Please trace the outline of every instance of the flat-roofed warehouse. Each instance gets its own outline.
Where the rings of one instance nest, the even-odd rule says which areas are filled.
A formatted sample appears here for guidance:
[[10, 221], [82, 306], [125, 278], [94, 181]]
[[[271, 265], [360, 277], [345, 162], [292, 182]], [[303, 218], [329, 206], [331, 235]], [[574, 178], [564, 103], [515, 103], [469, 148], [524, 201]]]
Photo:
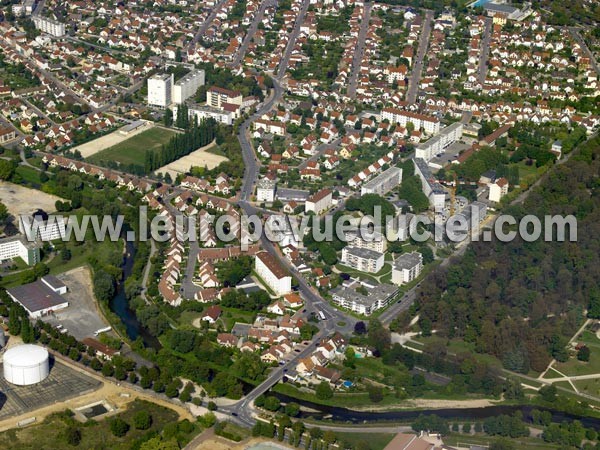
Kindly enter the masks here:
[[25, 308], [31, 318], [39, 318], [61, 309], [68, 307], [68, 301], [59, 294], [66, 293], [67, 286], [54, 276], [45, 276], [39, 280], [28, 284], [8, 289], [7, 292], [11, 298]]

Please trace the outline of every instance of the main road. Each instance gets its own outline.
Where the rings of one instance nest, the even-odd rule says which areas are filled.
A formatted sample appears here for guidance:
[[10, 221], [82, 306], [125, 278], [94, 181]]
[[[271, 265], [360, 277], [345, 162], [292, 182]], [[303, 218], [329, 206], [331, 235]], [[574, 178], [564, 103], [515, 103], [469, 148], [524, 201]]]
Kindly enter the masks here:
[[[298, 284], [299, 293], [306, 303], [306, 307], [325, 312], [326, 320], [321, 322], [320, 329], [309, 345], [282, 365], [275, 368], [263, 382], [237, 403], [219, 408], [223, 412], [230, 413], [235, 421], [247, 426], [252, 426], [254, 422], [252, 404], [257, 397], [263, 394], [283, 378], [284, 374], [292, 372], [300, 359], [310, 355], [315, 349], [314, 342], [318, 343], [322, 338], [331, 334], [337, 330], [343, 333], [352, 332], [356, 320], [347, 316], [333, 307], [318, 294], [300, 274], [291, 269], [290, 264], [263, 232], [261, 238], [262, 247], [276, 258], [288, 269]], [[264, 114], [272, 110], [282, 97], [284, 91], [281, 85], [287, 66], [309, 6], [309, 0], [304, 0], [285, 50], [273, 80], [273, 89], [269, 97], [259, 107], [256, 111], [241, 124], [238, 131], [238, 138], [240, 142], [245, 168], [243, 183], [238, 204], [247, 216], [260, 214], [261, 210], [253, 205], [250, 201], [258, 176], [260, 167], [249, 137], [249, 133], [253, 122]]]

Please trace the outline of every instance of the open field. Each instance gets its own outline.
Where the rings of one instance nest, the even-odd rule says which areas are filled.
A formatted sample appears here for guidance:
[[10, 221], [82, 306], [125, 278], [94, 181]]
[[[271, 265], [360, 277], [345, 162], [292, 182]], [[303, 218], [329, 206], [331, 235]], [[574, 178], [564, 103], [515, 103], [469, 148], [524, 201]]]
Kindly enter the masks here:
[[191, 153], [156, 170], [155, 173], [169, 173], [173, 180], [178, 174], [188, 172], [191, 166], [204, 167], [211, 169], [219, 165], [220, 163], [229, 160], [225, 157], [208, 151], [215, 147], [214, 142]]
[[[78, 448], [98, 448], [127, 449], [131, 448], [132, 440], [141, 438], [149, 432], [156, 432], [161, 430], [166, 424], [175, 422], [178, 416], [175, 411], [146, 401], [136, 400], [127, 405], [125, 409], [117, 415], [129, 424], [130, 428], [125, 437], [115, 437], [110, 430], [111, 419], [105, 420], [101, 419], [95, 423], [91, 422], [85, 425], [81, 424], [67, 414], [62, 412], [49, 416], [43, 423], [25, 428], [8, 431], [0, 434], [0, 443], [5, 448], [22, 448], [51, 449], [68, 448], [65, 433], [68, 427], [77, 427], [81, 434], [81, 442]], [[152, 424], [149, 430], [138, 430], [133, 425], [133, 417], [141, 410], [147, 411], [152, 416]]]
[[6, 205], [10, 214], [16, 217], [22, 214], [30, 214], [34, 212], [39, 208], [49, 213], [55, 211], [55, 204], [57, 200], [62, 200], [61, 198], [53, 195], [47, 194], [43, 192], [0, 180], [0, 201]]
[[74, 150], [78, 150], [85, 159], [106, 149], [108, 149], [121, 143], [154, 127], [153, 123], [147, 121], [147, 124], [133, 131], [126, 135], [117, 130], [111, 133], [85, 143], [72, 149]]
[[144, 166], [146, 150], [158, 150], [163, 144], [167, 143], [177, 132], [157, 127], [153, 127], [149, 129], [147, 128], [132, 137], [132, 135], [124, 136], [124, 139], [116, 144], [109, 147], [105, 146], [92, 154], [94, 155], [88, 159], [93, 163], [103, 161], [116, 161], [122, 164], [135, 164]]

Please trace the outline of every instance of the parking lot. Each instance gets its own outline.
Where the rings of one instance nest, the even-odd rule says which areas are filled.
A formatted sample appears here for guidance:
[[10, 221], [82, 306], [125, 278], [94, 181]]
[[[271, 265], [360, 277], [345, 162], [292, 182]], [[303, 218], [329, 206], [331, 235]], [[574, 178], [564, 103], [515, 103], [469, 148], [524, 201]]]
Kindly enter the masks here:
[[94, 332], [109, 325], [107, 321], [102, 317], [94, 299], [89, 269], [86, 267], [80, 267], [56, 276], [67, 285], [68, 291], [64, 296], [68, 301], [70, 305], [66, 308], [58, 311], [53, 315], [43, 317], [42, 320], [56, 326], [62, 325], [67, 331], [77, 339], [80, 340], [86, 337], [94, 337]]
[[451, 163], [455, 160], [461, 152], [466, 150], [470, 148], [470, 144], [464, 143], [459, 141], [454, 143], [448, 147], [444, 153], [438, 154], [441, 155], [433, 158], [430, 162], [435, 165], [443, 167]]

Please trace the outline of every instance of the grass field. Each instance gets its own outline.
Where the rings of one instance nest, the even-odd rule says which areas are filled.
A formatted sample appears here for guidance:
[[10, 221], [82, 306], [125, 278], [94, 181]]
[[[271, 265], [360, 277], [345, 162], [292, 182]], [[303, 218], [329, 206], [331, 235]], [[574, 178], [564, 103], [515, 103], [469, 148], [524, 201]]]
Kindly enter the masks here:
[[[130, 425], [130, 429], [124, 437], [115, 437], [110, 430], [111, 417], [97, 422], [90, 421], [85, 424], [81, 424], [65, 413], [51, 415], [43, 423], [22, 429], [15, 429], [0, 433], [0, 444], [3, 448], [22, 449], [54, 450], [64, 448], [74, 448], [91, 449], [95, 448], [126, 449], [132, 448], [132, 443], [138, 439], [142, 439], [150, 433], [160, 432], [167, 424], [176, 422], [178, 416], [174, 411], [146, 401], [136, 400], [129, 405], [128, 409], [117, 415]], [[133, 417], [142, 410], [149, 412], [152, 418], [152, 424], [149, 430], [137, 430], [133, 425]], [[65, 433], [69, 426], [79, 428], [81, 435], [81, 443], [76, 447], [72, 447], [66, 443]], [[195, 431], [199, 430], [198, 425], [192, 425]]]
[[174, 131], [168, 130], [158, 127], [154, 127], [130, 138], [114, 146], [97, 153], [87, 159], [93, 163], [98, 163], [102, 161], [116, 161], [122, 164], [135, 164], [143, 166], [145, 159], [145, 154], [147, 150], [158, 150], [164, 144], [168, 142], [170, 138], [176, 134]]
[[385, 448], [395, 435], [390, 433], [353, 433], [335, 432], [336, 437], [341, 441], [355, 444], [362, 441], [366, 442], [371, 450], [377, 450]]

